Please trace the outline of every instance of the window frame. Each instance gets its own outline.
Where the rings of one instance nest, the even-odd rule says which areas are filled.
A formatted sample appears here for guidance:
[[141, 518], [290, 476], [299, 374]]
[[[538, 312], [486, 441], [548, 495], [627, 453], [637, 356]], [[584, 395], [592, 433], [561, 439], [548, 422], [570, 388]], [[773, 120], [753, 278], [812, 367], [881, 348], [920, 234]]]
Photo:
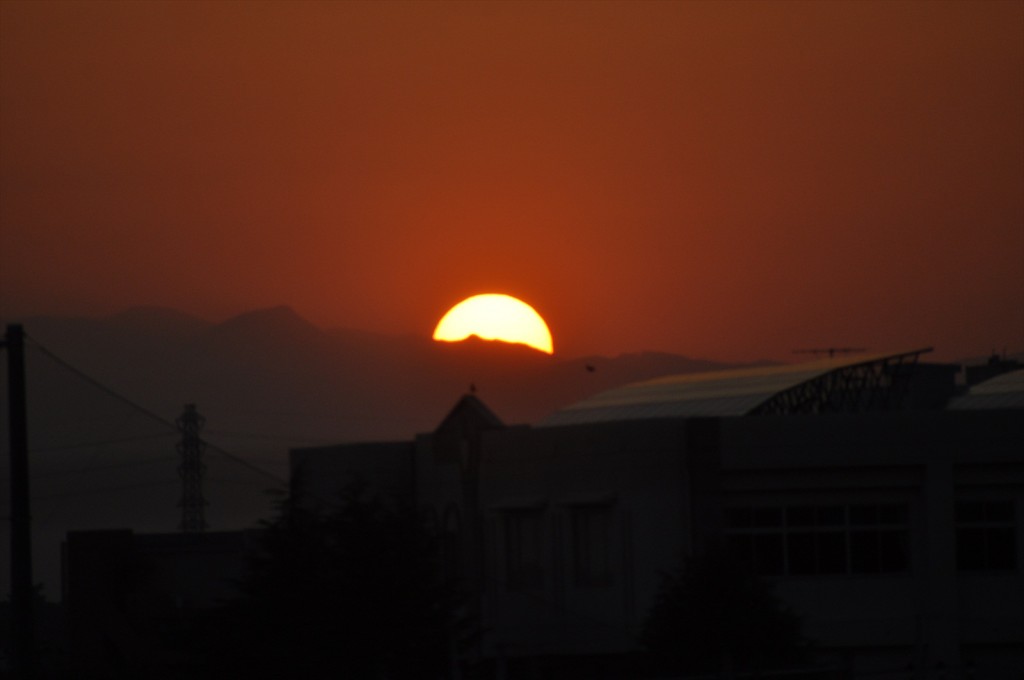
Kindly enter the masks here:
[[[1020, 566], [1020, 554], [1017, 504], [1013, 498], [981, 498], [961, 497], [954, 500], [954, 533], [957, 571], [961, 573], [996, 572], [1015, 572]], [[992, 546], [1004, 543], [1009, 557], [1006, 562], [1002, 562]], [[981, 545], [982, 551], [967, 551], [968, 535], [971, 541]], [[1008, 510], [1002, 518], [992, 511], [997, 508]], [[975, 555], [980, 557], [975, 561]]]
[[893, 576], [910, 573], [912, 567], [910, 519], [910, 505], [905, 502], [874, 502], [775, 504], [751, 504], [731, 506], [725, 509], [725, 533], [727, 542], [743, 559], [748, 561], [755, 574], [768, 577]]
[[570, 529], [570, 553], [573, 585], [578, 588], [605, 588], [613, 586], [615, 581], [614, 557], [614, 526], [615, 520], [613, 504], [605, 502], [572, 504], [568, 509]]
[[503, 562], [505, 581], [505, 590], [509, 592], [518, 592], [543, 589], [545, 584], [546, 528], [546, 514], [543, 507], [503, 508], [501, 515]]

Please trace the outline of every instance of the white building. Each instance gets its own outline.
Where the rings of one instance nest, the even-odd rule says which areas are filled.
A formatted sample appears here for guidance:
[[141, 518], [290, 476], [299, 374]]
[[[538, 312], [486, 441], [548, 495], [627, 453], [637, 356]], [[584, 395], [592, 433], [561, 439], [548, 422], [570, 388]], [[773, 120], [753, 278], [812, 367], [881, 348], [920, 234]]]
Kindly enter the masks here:
[[678, 567], [681, 557], [715, 541], [729, 546], [737, 557], [774, 585], [776, 593], [802, 617], [804, 634], [818, 644], [821, 663], [842, 669], [852, 677], [1020, 679], [1024, 664], [1024, 436], [1022, 372], [996, 377], [954, 397], [953, 367], [917, 364], [919, 351], [714, 374], [679, 376], [629, 385], [572, 405], [534, 426], [507, 427], [474, 396], [464, 396], [436, 431], [405, 443], [297, 449], [291, 455], [297, 491], [309, 498], [328, 498], [354, 476], [386, 492], [411, 496], [445, 540], [447, 567], [475, 596], [470, 607], [484, 634], [466, 657], [513, 676], [524, 667], [551, 677], [619, 677], [639, 649], [638, 638], [664, 573]]

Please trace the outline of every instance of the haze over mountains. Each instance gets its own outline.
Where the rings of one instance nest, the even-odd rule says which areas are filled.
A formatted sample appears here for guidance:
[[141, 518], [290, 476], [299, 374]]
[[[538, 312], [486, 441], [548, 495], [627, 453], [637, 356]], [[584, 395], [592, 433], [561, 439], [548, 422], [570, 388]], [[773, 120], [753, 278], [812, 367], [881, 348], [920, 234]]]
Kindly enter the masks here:
[[[425, 337], [380, 335], [353, 329], [319, 329], [286, 306], [245, 313], [217, 324], [166, 308], [136, 308], [105, 318], [33, 317], [8, 321], [22, 323], [29, 339], [26, 352], [32, 506], [37, 579], [45, 583], [51, 599], [59, 594], [59, 548], [68, 530], [130, 528], [142, 533], [175, 531], [180, 520], [177, 434], [174, 423], [186, 403], [194, 403], [207, 421], [201, 435], [210, 445], [203, 458], [208, 469], [203, 483], [207, 521], [213, 531], [246, 527], [271, 514], [273, 499], [266, 490], [282, 490], [287, 482], [287, 450], [295, 446], [381, 440], [409, 440], [418, 432], [432, 431], [470, 386], [506, 424], [532, 423], [565, 405], [609, 387], [658, 375], [721, 368], [723, 364], [660, 353], [637, 353], [612, 358], [551, 356], [524, 346], [473, 338], [459, 343], [437, 343]], [[7, 506], [8, 483], [3, 465], [0, 502]], [[7, 451], [6, 412], [4, 408], [2, 451]], [[0, 541], [6, 546], [8, 523], [2, 523]], [[0, 567], [0, 578], [6, 578], [6, 561]]]
[[533, 422], [564, 405], [611, 386], [658, 375], [716, 369], [724, 364], [659, 353], [626, 354], [615, 358], [549, 356], [524, 346], [472, 338], [460, 343], [437, 343], [425, 337], [382, 335], [350, 329], [319, 329], [285, 306], [246, 313], [216, 324], [166, 308], [136, 308], [104, 319], [33, 317], [22, 322], [31, 338], [88, 375], [135, 402], [173, 421], [185, 403], [196, 403], [211, 429], [307, 441], [337, 442], [407, 438], [436, 426], [457, 399], [474, 385], [478, 395], [507, 423]]
[[[59, 547], [68, 530], [130, 528], [138, 532], [176, 531], [180, 520], [179, 435], [173, 422], [191, 402], [207, 420], [201, 435], [210, 445], [204, 456], [207, 472], [203, 482], [207, 520], [212, 531], [249, 527], [272, 514], [274, 497], [266, 493], [287, 486], [287, 449], [298, 446], [381, 440], [410, 440], [416, 433], [432, 431], [472, 384], [480, 398], [507, 424], [533, 423], [564, 406], [611, 387], [661, 375], [721, 369], [731, 365], [664, 353], [644, 352], [611, 358], [551, 356], [524, 346], [472, 338], [461, 343], [440, 343], [419, 336], [391, 336], [350, 329], [319, 329], [285, 306], [245, 313], [217, 324], [166, 308], [136, 308], [105, 318], [33, 317], [7, 321], [22, 323], [29, 339], [26, 350], [32, 507], [37, 573], [52, 599], [59, 591]], [[7, 465], [0, 471], [0, 506], [8, 506]], [[7, 452], [6, 409], [2, 409], [0, 451]], [[0, 524], [0, 545], [7, 545], [7, 522]], [[0, 564], [0, 580], [6, 579], [7, 560]], [[6, 386], [6, 362], [0, 362], [0, 373]]]

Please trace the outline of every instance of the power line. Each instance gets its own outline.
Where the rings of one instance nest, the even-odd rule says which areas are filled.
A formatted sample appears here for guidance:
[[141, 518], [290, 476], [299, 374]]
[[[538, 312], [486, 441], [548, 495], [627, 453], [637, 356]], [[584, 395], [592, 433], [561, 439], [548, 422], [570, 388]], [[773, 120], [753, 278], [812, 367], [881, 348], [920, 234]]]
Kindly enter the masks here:
[[173, 480], [146, 482], [141, 482], [130, 484], [100, 488], [96, 488], [80, 491], [71, 491], [35, 496], [33, 496], [33, 500], [50, 500], [86, 496], [95, 494], [144, 488], [178, 485], [180, 480]]
[[140, 435], [131, 437], [104, 439], [83, 443], [52, 447], [32, 448], [28, 449], [30, 453], [51, 453], [71, 450], [82, 449], [147, 440], [162, 439], [173, 436], [173, 433], [163, 433], [151, 435]]
[[157, 422], [168, 427], [170, 431], [176, 432], [177, 428], [174, 424], [146, 408], [116, 392], [61, 358], [26, 333], [26, 337], [33, 346], [53, 361], [74, 373], [82, 379], [109, 396], [131, 407]]
[[[168, 428], [169, 432], [177, 432], [178, 428], [174, 423], [166, 419], [108, 387], [58, 356], [27, 334], [26, 339], [30, 341], [34, 348], [50, 359], [78, 376], [104, 393], [136, 410], [152, 420]], [[209, 442], [205, 442], [209, 449], [234, 462], [287, 487], [288, 481], [271, 472], [257, 466]]]
[[89, 472], [115, 469], [131, 467], [139, 467], [159, 463], [165, 463], [173, 460], [177, 460], [177, 456], [162, 456], [162, 457], [140, 460], [135, 460], [104, 465], [91, 465], [84, 467], [75, 469], [33, 473], [33, 477], [38, 478], [49, 478], [75, 474], [83, 474]]
[[293, 435], [281, 435], [233, 431], [214, 429], [207, 429], [206, 432], [223, 436], [282, 441], [287, 442], [305, 443], [314, 444], [329, 444], [334, 443], [334, 440]]

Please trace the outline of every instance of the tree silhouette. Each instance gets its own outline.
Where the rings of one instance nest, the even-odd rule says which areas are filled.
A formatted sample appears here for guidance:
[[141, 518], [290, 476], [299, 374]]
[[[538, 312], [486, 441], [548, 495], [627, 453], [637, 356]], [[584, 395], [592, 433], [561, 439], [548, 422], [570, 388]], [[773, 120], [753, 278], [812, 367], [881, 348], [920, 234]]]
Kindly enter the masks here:
[[660, 671], [677, 674], [752, 672], [793, 666], [805, 660], [807, 648], [800, 635], [800, 621], [796, 615], [781, 605], [768, 584], [740, 566], [722, 551], [712, 550], [701, 555], [688, 558], [676, 573], [666, 574], [657, 598], [645, 626], [642, 640]]
[[350, 490], [337, 510], [326, 514], [311, 512], [288, 501], [282, 503], [279, 516], [267, 524], [262, 552], [252, 562], [250, 575], [242, 584], [244, 596], [228, 603], [205, 623], [203, 636], [209, 641], [203, 666], [215, 676], [259, 678], [270, 677], [441, 678], [447, 665], [454, 599], [442, 585], [438, 572], [434, 543], [410, 507], [398, 507]]

